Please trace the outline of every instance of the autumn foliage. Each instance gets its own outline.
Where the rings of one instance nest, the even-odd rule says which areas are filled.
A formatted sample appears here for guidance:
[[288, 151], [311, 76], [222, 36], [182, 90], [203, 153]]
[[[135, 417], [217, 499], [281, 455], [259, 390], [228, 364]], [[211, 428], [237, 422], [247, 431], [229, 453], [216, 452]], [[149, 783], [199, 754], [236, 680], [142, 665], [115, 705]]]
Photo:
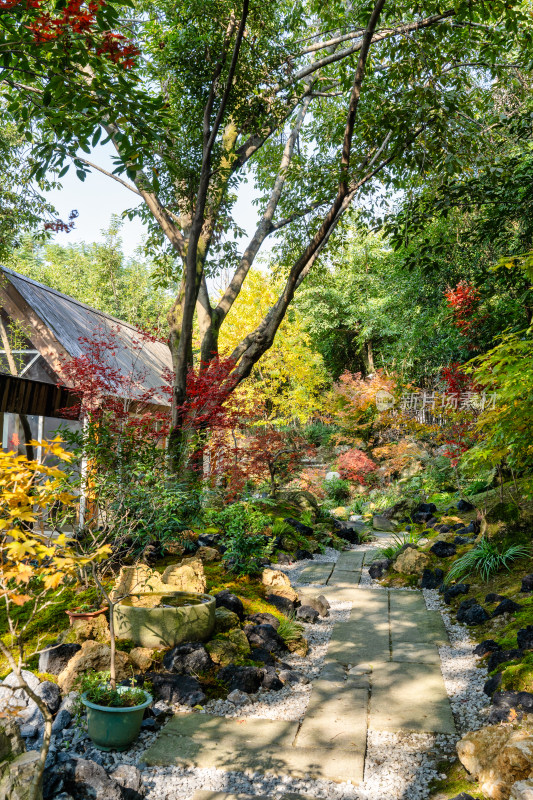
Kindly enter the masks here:
[[462, 280], [452, 290], [449, 286], [445, 293], [445, 296], [448, 306], [452, 313], [454, 326], [459, 329], [465, 337], [471, 336], [475, 327], [479, 321], [477, 314], [480, 303], [480, 293], [474, 286], [466, 281]]
[[342, 478], [346, 479], [354, 483], [358, 483], [364, 486], [368, 481], [368, 477], [377, 469], [377, 465], [362, 451], [356, 448], [352, 448], [339, 456], [337, 460], [337, 466]]
[[386, 416], [380, 413], [376, 404], [376, 396], [378, 392], [387, 392], [393, 395], [396, 387], [396, 379], [379, 370], [364, 379], [360, 373], [344, 372], [335, 384], [330, 394], [329, 400], [336, 423], [342, 431], [350, 437], [359, 436], [367, 441], [372, 438], [378, 422], [382, 424]]

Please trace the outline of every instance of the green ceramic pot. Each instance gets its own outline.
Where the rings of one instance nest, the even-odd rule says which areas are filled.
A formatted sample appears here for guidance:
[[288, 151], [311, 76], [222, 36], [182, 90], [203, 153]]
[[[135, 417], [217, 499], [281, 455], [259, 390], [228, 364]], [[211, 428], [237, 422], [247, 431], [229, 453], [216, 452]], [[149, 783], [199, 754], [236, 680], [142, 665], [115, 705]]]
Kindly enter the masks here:
[[105, 751], [115, 750], [120, 751], [126, 750], [137, 737], [139, 733], [145, 710], [152, 702], [152, 696], [145, 691], [146, 700], [142, 704], [132, 707], [113, 707], [97, 705], [87, 699], [86, 693], [82, 693], [81, 700], [87, 709], [88, 733], [95, 746], [99, 749]]

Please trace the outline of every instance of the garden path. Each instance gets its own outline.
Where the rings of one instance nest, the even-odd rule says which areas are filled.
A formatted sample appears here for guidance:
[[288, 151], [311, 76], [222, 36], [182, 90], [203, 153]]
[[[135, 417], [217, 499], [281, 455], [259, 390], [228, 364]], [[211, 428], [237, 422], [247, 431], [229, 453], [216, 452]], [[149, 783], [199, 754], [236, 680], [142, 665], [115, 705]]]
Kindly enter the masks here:
[[[379, 589], [360, 583], [365, 558], [374, 554], [355, 550], [342, 553], [336, 563], [318, 562], [306, 566], [300, 575], [298, 590], [303, 603], [306, 597], [322, 593], [330, 600], [352, 603], [349, 617], [334, 626], [321, 672], [314, 682], [306, 713], [302, 721], [227, 718], [206, 714], [175, 714], [142, 759], [149, 765], [212, 768], [233, 771], [251, 770], [280, 777], [323, 779], [358, 784], [364, 780], [367, 737], [369, 731], [436, 733], [452, 734], [456, 730], [441, 672], [438, 647], [449, 641], [439, 612], [428, 611], [421, 592]], [[239, 796], [199, 791], [193, 800], [232, 800]], [[295, 800], [295, 795], [287, 794], [283, 800]]]

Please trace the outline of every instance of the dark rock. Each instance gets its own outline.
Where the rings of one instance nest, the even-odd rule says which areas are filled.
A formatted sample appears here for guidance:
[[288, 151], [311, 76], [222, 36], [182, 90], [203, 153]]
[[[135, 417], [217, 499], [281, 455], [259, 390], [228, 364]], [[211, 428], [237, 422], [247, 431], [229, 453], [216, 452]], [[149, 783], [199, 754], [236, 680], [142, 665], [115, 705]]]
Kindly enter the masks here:
[[66, 666], [71, 658], [81, 649], [81, 645], [76, 643], [66, 643], [55, 646], [51, 649], [43, 651], [39, 656], [38, 671], [42, 673], [46, 673], [54, 675], [58, 675]]
[[494, 617], [507, 613], [514, 613], [520, 610], [523, 607], [509, 598], [504, 598], [495, 609], [492, 615]]
[[222, 606], [236, 613], [241, 621], [244, 619], [244, 607], [242, 601], [227, 589], [220, 592], [215, 595], [216, 605], [218, 607]]
[[501, 684], [502, 677], [502, 673], [497, 673], [486, 681], [483, 687], [483, 691], [487, 696], [491, 697]]
[[505, 597], [499, 594], [495, 593], [488, 593], [485, 597], [485, 602], [487, 603], [491, 603], [498, 602], [505, 599]]
[[218, 550], [222, 542], [222, 536], [219, 534], [201, 533], [198, 537], [197, 541], [199, 546], [204, 547], [212, 547]]
[[276, 557], [276, 562], [283, 565], [283, 564], [287, 565], [292, 563], [292, 559], [290, 555], [288, 553], [282, 552], [278, 552], [277, 556]]
[[149, 566], [154, 566], [162, 556], [162, 551], [161, 546], [156, 543], [148, 543], [142, 551], [141, 558], [142, 561]]
[[470, 795], [464, 792], [461, 792], [461, 793], [450, 799], [453, 800], [474, 800], [474, 798]]
[[448, 533], [452, 530], [451, 529], [448, 525], [443, 524], [437, 525], [433, 526], [435, 530], [439, 532], [440, 533]]
[[452, 530], [458, 532], [458, 531], [462, 531], [465, 527], [464, 523], [462, 522], [458, 523], [457, 523], [452, 526]]
[[65, 708], [60, 709], [56, 716], [52, 725], [52, 734], [57, 735], [69, 726], [72, 720], [72, 714]]
[[430, 550], [436, 557], [441, 558], [445, 558], [450, 557], [456, 554], [457, 549], [455, 543], [441, 541], [437, 541], [430, 549]]
[[141, 724], [141, 730], [154, 731], [158, 730], [160, 726], [158, 722], [155, 718], [151, 717], [143, 720]]
[[454, 544], [459, 545], [467, 544], [470, 540], [468, 538], [461, 536], [456, 536], [454, 539]]
[[469, 502], [463, 499], [460, 499], [457, 504], [457, 509], [462, 512], [468, 512], [474, 510], [475, 507]]
[[478, 644], [473, 650], [473, 654], [480, 657], [487, 655], [489, 653], [501, 651], [501, 647], [496, 641], [491, 639], [487, 639]]
[[470, 625], [478, 625], [484, 623], [490, 618], [488, 612], [474, 599], [473, 598], [463, 601], [459, 606], [456, 617], [458, 621]]
[[533, 573], [527, 575], [522, 578], [521, 588], [520, 591], [523, 592], [533, 592]]
[[295, 555], [296, 560], [311, 560], [313, 559], [313, 555], [310, 551], [302, 549], [297, 549]]
[[280, 679], [274, 667], [270, 666], [266, 666], [263, 671], [264, 675], [262, 682], [262, 688], [273, 691], [277, 691], [283, 688], [283, 683]]
[[289, 517], [283, 520], [288, 524], [295, 530], [301, 534], [305, 536], [312, 537], [314, 533], [313, 528], [310, 527], [301, 523], [297, 520]]
[[423, 513], [435, 514], [437, 512], [437, 508], [435, 504], [433, 503], [420, 503], [417, 510], [418, 512]]
[[421, 586], [424, 589], [436, 589], [441, 585], [444, 578], [444, 572], [442, 569], [438, 568], [432, 571], [432, 570], [426, 568], [423, 572]]
[[426, 524], [432, 519], [433, 515], [431, 512], [416, 512], [413, 516], [413, 522], [417, 524], [426, 523]]
[[528, 625], [526, 628], [518, 630], [517, 635], [517, 641], [519, 649], [524, 650], [533, 650], [533, 625]]
[[306, 605], [302, 605], [297, 609], [296, 614], [296, 618], [300, 621], [306, 623], [315, 623], [319, 617], [319, 613], [315, 609], [310, 606]]
[[205, 648], [201, 643], [195, 642], [181, 644], [173, 648], [166, 653], [163, 659], [163, 666], [169, 671], [180, 674], [196, 674], [208, 669], [213, 665], [211, 659]]
[[244, 630], [251, 647], [262, 648], [274, 654], [278, 655], [287, 650], [286, 645], [273, 626], [268, 624], [262, 624], [260, 625], [245, 625]]
[[272, 605], [284, 614], [289, 615], [293, 614], [296, 606], [295, 602], [288, 599], [279, 595], [273, 594], [268, 594], [265, 599]]
[[434, 528], [438, 521], [436, 517], [431, 517], [426, 523], [426, 527], [429, 528]]
[[238, 666], [231, 664], [219, 671], [218, 677], [228, 688], [229, 693], [235, 690], [242, 691], [246, 693], [253, 693], [257, 692], [262, 682], [264, 675], [264, 670], [256, 667], [248, 666]]
[[52, 714], [55, 714], [58, 710], [61, 704], [61, 692], [58, 685], [50, 681], [43, 681], [35, 690], [35, 694], [42, 699]]
[[120, 764], [110, 775], [110, 777], [126, 789], [137, 793], [142, 790], [142, 778], [140, 770], [132, 764]]
[[248, 615], [246, 618], [246, 622], [250, 622], [254, 625], [271, 625], [276, 631], [280, 623], [279, 619], [272, 614], [266, 612], [256, 613], [257, 614]]
[[369, 568], [369, 574], [372, 579], [378, 579], [382, 577], [384, 573], [388, 570], [392, 562], [391, 559], [380, 559], [372, 562]]
[[62, 776], [64, 780], [64, 789], [71, 794], [74, 800], [125, 800], [127, 796], [133, 800], [134, 796], [141, 797], [138, 793], [134, 795], [127, 793], [119, 783], [108, 776], [104, 768], [94, 761], [82, 758], [71, 758], [62, 764]]
[[155, 696], [165, 703], [172, 705], [177, 703], [192, 706], [205, 703], [206, 697], [197, 679], [191, 676], [172, 673], [146, 673], [144, 677], [152, 682]]
[[309, 606], [318, 612], [320, 616], [324, 617], [328, 617], [329, 615], [330, 604], [324, 595], [322, 594], [312, 598], [306, 598], [306, 605]]
[[250, 658], [254, 661], [263, 663], [268, 666], [272, 666], [276, 664], [276, 658], [269, 651], [264, 648], [252, 648]]
[[502, 650], [493, 652], [490, 656], [487, 664], [487, 668], [489, 672], [493, 671], [495, 669], [501, 664], [511, 661], [522, 659], [524, 652], [518, 649], [511, 649], [509, 650]]
[[443, 599], [446, 604], [450, 604], [453, 599], [461, 595], [467, 594], [471, 585], [463, 583], [459, 583], [454, 585], [446, 587], [443, 593]]
[[296, 684], [300, 683], [305, 685], [309, 683], [309, 679], [297, 671], [291, 668], [287, 664], [287, 668], [280, 671], [279, 676], [283, 684]]
[[498, 724], [502, 722], [506, 722], [510, 720], [510, 712], [513, 711], [513, 719], [521, 719], [524, 713], [529, 713], [533, 712], [533, 694], [526, 692], [503, 691], [497, 692], [492, 697], [493, 706], [489, 715], [488, 720], [489, 724]]

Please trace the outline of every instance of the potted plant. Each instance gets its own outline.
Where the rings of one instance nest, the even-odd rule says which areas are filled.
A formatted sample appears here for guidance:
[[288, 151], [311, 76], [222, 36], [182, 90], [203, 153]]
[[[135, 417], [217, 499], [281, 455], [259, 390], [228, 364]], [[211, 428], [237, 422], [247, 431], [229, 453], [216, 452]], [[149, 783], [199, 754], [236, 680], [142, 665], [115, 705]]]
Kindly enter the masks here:
[[66, 613], [69, 617], [71, 625], [74, 620], [87, 620], [98, 616], [104, 613], [108, 610], [108, 605], [99, 607], [99, 604], [93, 603], [94, 604], [87, 603], [74, 607], [74, 610], [66, 610]]
[[132, 680], [131, 686], [113, 686], [109, 672], [105, 673], [91, 672], [81, 678], [81, 693], [80, 700], [87, 712], [88, 733], [94, 745], [99, 749], [105, 751], [115, 750], [119, 751], [126, 750], [138, 736], [145, 710], [152, 702], [152, 696], [146, 690], [135, 686]]

